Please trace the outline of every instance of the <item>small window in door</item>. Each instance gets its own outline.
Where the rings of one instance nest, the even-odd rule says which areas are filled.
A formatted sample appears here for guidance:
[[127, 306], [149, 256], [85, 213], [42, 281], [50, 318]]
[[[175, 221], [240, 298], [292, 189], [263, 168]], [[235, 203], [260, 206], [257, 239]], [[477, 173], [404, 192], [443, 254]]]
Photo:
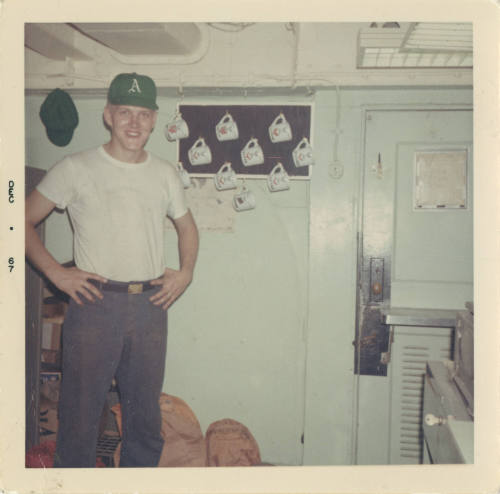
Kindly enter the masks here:
[[424, 209], [465, 209], [467, 202], [467, 150], [462, 148], [457, 150], [423, 150], [415, 152], [414, 208], [415, 210]]

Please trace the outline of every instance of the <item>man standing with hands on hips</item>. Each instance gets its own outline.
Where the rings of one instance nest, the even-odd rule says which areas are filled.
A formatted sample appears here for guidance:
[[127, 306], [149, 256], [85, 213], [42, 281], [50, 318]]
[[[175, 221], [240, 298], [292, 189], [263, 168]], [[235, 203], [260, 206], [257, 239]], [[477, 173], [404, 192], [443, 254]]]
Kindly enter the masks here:
[[[110, 84], [104, 118], [111, 135], [109, 142], [97, 148], [68, 156], [52, 167], [26, 201], [26, 255], [60, 290], [72, 297], [64, 323], [62, 378], [57, 445], [54, 467], [95, 467], [99, 422], [107, 392], [114, 376], [118, 385], [122, 410], [122, 432], [121, 467], [156, 467], [164, 444], [160, 434], [161, 416], [158, 401], [162, 389], [166, 354], [167, 309], [191, 283], [198, 250], [198, 231], [192, 216], [186, 205], [184, 190], [176, 169], [144, 149], [157, 118], [156, 87], [151, 78], [134, 73], [117, 75]], [[66, 268], [60, 265], [46, 249], [35, 231], [36, 226], [55, 208], [68, 208], [74, 231], [74, 254], [76, 267]], [[164, 267], [164, 223], [166, 214], [172, 219], [177, 232], [180, 268], [176, 270]]]

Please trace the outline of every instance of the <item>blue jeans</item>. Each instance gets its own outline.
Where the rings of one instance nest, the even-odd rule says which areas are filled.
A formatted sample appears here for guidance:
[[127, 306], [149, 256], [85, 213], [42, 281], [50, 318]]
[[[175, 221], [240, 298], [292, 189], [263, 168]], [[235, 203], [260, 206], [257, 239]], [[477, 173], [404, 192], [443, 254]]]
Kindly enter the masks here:
[[59, 406], [59, 423], [54, 467], [95, 467], [99, 422], [108, 391], [114, 376], [118, 384], [122, 414], [122, 439], [120, 467], [157, 467], [164, 442], [160, 436], [161, 418], [158, 400], [162, 389], [166, 356], [167, 318], [166, 312], [148, 300], [159, 288], [154, 289], [138, 294], [102, 291], [103, 299], [90, 302], [80, 297], [85, 305], [81, 306], [71, 300], [65, 320], [63, 331], [63, 356], [61, 392]]

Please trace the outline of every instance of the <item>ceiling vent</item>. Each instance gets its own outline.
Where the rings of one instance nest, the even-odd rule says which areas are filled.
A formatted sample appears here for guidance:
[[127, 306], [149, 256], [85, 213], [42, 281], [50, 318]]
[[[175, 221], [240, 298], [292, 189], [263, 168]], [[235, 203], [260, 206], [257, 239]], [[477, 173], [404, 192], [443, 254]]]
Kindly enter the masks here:
[[51, 60], [60, 60], [71, 59], [76, 61], [93, 60], [98, 53], [109, 55], [120, 63], [138, 65], [172, 63], [184, 64], [196, 62], [204, 56], [208, 48], [209, 41], [208, 30], [204, 23], [172, 23], [42, 23], [25, 25], [25, 46]]

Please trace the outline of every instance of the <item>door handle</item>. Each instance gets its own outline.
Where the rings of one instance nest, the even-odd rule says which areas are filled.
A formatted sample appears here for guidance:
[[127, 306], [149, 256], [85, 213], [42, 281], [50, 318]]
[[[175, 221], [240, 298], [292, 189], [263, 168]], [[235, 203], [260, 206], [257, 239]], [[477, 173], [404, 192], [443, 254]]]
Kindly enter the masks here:
[[447, 419], [443, 417], [436, 417], [433, 413], [429, 413], [425, 415], [425, 421], [426, 425], [430, 426], [434, 426], [436, 425], [440, 426], [446, 423]]

